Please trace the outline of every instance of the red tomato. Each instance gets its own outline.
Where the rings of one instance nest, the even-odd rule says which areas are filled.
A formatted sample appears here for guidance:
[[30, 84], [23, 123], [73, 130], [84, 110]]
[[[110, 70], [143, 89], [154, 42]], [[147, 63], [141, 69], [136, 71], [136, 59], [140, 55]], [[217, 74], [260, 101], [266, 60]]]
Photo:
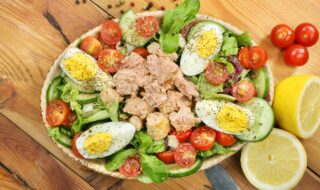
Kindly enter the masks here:
[[141, 36], [150, 37], [152, 36], [158, 31], [159, 27], [159, 21], [153, 16], [145, 16], [147, 17], [143, 17], [136, 20], [136, 29], [139, 35], [140, 34]]
[[255, 96], [256, 91], [254, 86], [251, 82], [247, 81], [241, 81], [237, 83], [236, 84], [232, 89], [232, 92], [231, 92], [234, 97], [240, 102], [245, 102], [249, 100], [253, 97]]
[[316, 27], [313, 25], [309, 23], [303, 23], [299, 25], [298, 25], [296, 29], [295, 28], [296, 38], [296, 42], [304, 46], [306, 46], [308, 47], [313, 45], [318, 41], [319, 37], [319, 33]]
[[73, 112], [71, 112], [68, 118], [62, 125], [64, 125], [66, 127], [70, 128], [73, 122], [77, 120], [77, 115]]
[[239, 52], [238, 57], [242, 65], [247, 69], [258, 69], [262, 67], [266, 64], [268, 59], [268, 55], [267, 51], [263, 48], [259, 46], [253, 46], [249, 47], [242, 47]]
[[217, 142], [223, 146], [230, 146], [236, 143], [237, 141], [237, 140], [233, 135], [227, 134], [217, 131], [216, 134], [216, 138]]
[[286, 49], [285, 51], [283, 55], [284, 55], [284, 60], [287, 65], [294, 66], [301, 66], [305, 64], [306, 64], [309, 58], [309, 54], [307, 48], [299, 44], [295, 44]]
[[53, 100], [47, 105], [46, 112], [46, 119], [49, 125], [53, 126], [54, 127], [58, 126], [64, 123], [68, 118], [70, 114], [70, 110], [67, 104], [64, 102], [60, 100]]
[[102, 45], [99, 40], [92, 36], [89, 36], [87, 37], [81, 41], [80, 45], [80, 49], [92, 56], [96, 59], [97, 59], [100, 52], [101, 50], [102, 52]]
[[138, 48], [140, 47], [136, 48], [132, 51], [140, 55], [141, 57], [146, 58], [147, 58], [147, 57], [149, 54], [148, 50], [145, 48], [140, 48], [142, 47]]
[[171, 131], [170, 134], [171, 135], [175, 135], [178, 141], [180, 142], [184, 142], [190, 139], [192, 131], [191, 129], [184, 131], [176, 131], [175, 129]]
[[226, 67], [223, 63], [215, 62], [210, 62], [206, 67], [204, 73], [205, 73], [205, 77], [207, 80], [209, 82], [214, 85], [218, 85], [225, 82], [228, 78], [228, 72]]
[[170, 151], [159, 152], [161, 153], [156, 153], [157, 158], [167, 164], [170, 164], [175, 162], [175, 157], [174, 159], [175, 151], [173, 150], [168, 150]]
[[124, 175], [128, 177], [135, 177], [140, 175], [142, 171], [141, 164], [140, 166], [140, 161], [139, 157], [129, 157], [124, 164], [119, 168], [119, 172]]
[[114, 49], [106, 49], [102, 51], [101, 51], [98, 58], [98, 64], [99, 66], [104, 72], [112, 74], [117, 72], [121, 67], [123, 65], [122, 61], [124, 57], [122, 53], [118, 50]]
[[215, 130], [209, 127], [205, 126], [198, 126], [192, 133], [191, 138], [191, 142], [194, 147], [199, 150], [204, 151], [208, 150], [212, 148], [214, 144], [216, 136], [216, 134]]
[[184, 167], [188, 167], [192, 166], [195, 162], [196, 158], [196, 149], [189, 143], [182, 143], [176, 148], [175, 152], [175, 156], [174, 154], [175, 161], [179, 166]]
[[83, 132], [81, 131], [77, 133], [76, 133], [73, 138], [71, 142], [71, 148], [74, 155], [79, 158], [83, 158], [82, 156], [78, 151], [76, 145], [76, 141], [78, 138]]
[[119, 42], [122, 36], [122, 31], [118, 23], [114, 21], [110, 20], [108, 20], [103, 23], [100, 34], [103, 41], [108, 44], [117, 44], [117, 42]]
[[286, 48], [293, 44], [295, 39], [295, 34], [293, 30], [287, 25], [283, 24], [279, 24], [274, 27], [271, 32], [271, 40], [274, 45], [280, 48]]

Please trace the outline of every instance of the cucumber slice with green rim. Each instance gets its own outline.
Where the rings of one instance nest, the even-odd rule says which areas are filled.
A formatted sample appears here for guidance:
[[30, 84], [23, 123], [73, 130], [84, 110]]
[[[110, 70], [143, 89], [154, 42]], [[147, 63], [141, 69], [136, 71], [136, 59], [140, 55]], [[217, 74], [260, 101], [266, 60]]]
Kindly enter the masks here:
[[195, 163], [191, 167], [185, 168], [178, 166], [180, 165], [175, 164], [171, 164], [167, 165], [167, 166], [169, 170], [169, 176], [173, 178], [175, 178], [187, 176], [192, 174], [198, 171], [201, 167], [203, 163], [201, 159], [197, 159]]
[[57, 89], [57, 88], [60, 84], [62, 82], [62, 78], [59, 76], [55, 78], [51, 81], [51, 82], [47, 90], [46, 99], [47, 103], [55, 99], [59, 98], [59, 93]]
[[119, 24], [122, 30], [123, 34], [123, 40], [129, 44], [133, 45], [134, 46], [141, 47], [145, 45], [152, 37], [145, 37], [138, 34], [135, 28], [135, 16], [132, 10], [129, 10], [123, 14], [120, 19]]
[[99, 93], [96, 93], [92, 94], [79, 94], [77, 97], [77, 102], [82, 105], [90, 103], [92, 103], [96, 102], [100, 94]]
[[188, 41], [189, 41], [194, 38], [195, 34], [200, 31], [202, 27], [208, 24], [215, 25], [216, 25], [221, 29], [221, 33], [225, 32], [226, 30], [223, 26], [215, 22], [211, 21], [203, 21], [199, 23], [192, 27], [188, 35], [187, 40]]
[[268, 102], [263, 99], [259, 98], [252, 98], [250, 101], [240, 104], [239, 105], [248, 109], [254, 114], [254, 123], [251, 129], [247, 132], [240, 135], [236, 135], [237, 138], [244, 141], [249, 141], [251, 142], [260, 141], [264, 139], [269, 135], [273, 128], [275, 123], [274, 113], [273, 113], [272, 109], [268, 103]]
[[72, 136], [72, 134], [70, 130], [70, 129], [65, 128], [67, 127], [61, 126], [60, 125], [59, 130], [60, 134], [65, 136], [69, 138], [73, 137]]
[[251, 77], [252, 75], [252, 80], [257, 91], [258, 95], [258, 97], [265, 99], [267, 97], [269, 88], [269, 81], [268, 72], [265, 66], [261, 68], [256, 70], [252, 70], [250, 73]]

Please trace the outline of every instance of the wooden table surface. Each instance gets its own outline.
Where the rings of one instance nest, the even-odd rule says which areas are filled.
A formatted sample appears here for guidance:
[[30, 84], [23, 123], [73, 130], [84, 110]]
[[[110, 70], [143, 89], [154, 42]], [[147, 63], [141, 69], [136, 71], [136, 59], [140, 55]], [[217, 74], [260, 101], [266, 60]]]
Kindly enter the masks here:
[[[202, 172], [180, 179], [172, 179], [160, 184], [145, 185], [136, 181], [120, 180], [91, 171], [67, 157], [49, 138], [41, 122], [39, 101], [40, 91], [47, 72], [55, 59], [65, 48], [69, 43], [88, 30], [102, 23], [106, 17], [120, 17], [120, 10], [128, 10], [131, 1], [126, 1], [124, 5], [117, 7], [118, 0], [97, 0], [89, 1], [61, 0], [1, 0], [0, 5], [0, 189], [138, 189], [144, 190], [159, 189], [211, 189], [212, 187]], [[286, 23], [293, 27], [302, 22], [313, 22], [319, 29], [320, 13], [320, 0], [262, 0], [258, 1], [242, 0], [201, 0], [201, 13], [210, 15], [230, 23], [245, 31], [249, 31], [255, 41], [268, 49], [276, 82], [291, 75], [306, 74], [320, 75], [320, 44], [309, 48], [310, 56], [308, 64], [298, 68], [291, 68], [284, 65], [280, 50], [272, 46], [268, 36], [272, 27], [279, 23]], [[314, 136], [307, 140], [302, 140], [308, 155], [308, 168], [302, 180], [296, 189], [320, 189], [320, 129]], [[222, 165], [230, 174], [241, 189], [255, 189], [246, 179], [241, 170], [239, 162], [239, 153], [232, 157], [223, 161]], [[180, 1], [168, 0], [154, 0], [152, 10], [160, 9], [162, 5], [166, 8], [172, 8]], [[141, 12], [150, 0], [135, 0], [132, 9], [136, 12]], [[109, 3], [113, 8], [106, 8]]]

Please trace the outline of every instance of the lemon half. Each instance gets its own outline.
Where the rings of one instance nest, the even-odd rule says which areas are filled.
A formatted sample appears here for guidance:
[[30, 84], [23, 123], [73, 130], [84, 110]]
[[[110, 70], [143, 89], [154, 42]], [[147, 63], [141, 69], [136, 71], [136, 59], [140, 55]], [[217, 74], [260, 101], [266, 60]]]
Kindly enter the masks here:
[[320, 126], [320, 77], [314, 76], [293, 76], [283, 80], [276, 86], [273, 107], [278, 125], [285, 130], [290, 132], [299, 137], [303, 138], [307, 138], [313, 135]]
[[307, 167], [307, 157], [304, 148], [298, 139], [293, 135], [280, 129], [275, 128], [267, 138], [260, 142], [249, 144], [243, 148], [241, 155], [241, 166], [244, 173], [247, 178], [256, 188], [266, 190], [281, 190], [290, 189], [297, 185], [301, 179]]

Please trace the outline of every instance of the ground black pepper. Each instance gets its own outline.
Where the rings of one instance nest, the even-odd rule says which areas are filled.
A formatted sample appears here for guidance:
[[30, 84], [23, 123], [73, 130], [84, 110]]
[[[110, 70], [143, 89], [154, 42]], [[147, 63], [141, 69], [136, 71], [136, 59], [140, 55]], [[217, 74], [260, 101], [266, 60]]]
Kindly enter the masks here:
[[112, 7], [111, 3], [110, 5], [109, 3], [107, 6], [108, 9], [111, 9]]
[[149, 2], [145, 8], [143, 9], [146, 10], [150, 10], [153, 6], [154, 5], [153, 2]]
[[80, 0], [75, 0], [75, 2], [77, 5], [80, 4]]
[[162, 6], [160, 6], [160, 10], [165, 10], [165, 8], [162, 4]]
[[88, 0], [83, 0], [81, 1], [85, 4], [87, 1]]
[[136, 4], [132, 1], [130, 4], [131, 7], [134, 7], [135, 5]]
[[122, 14], [126, 12], [124, 10], [120, 10], [121, 15]]

